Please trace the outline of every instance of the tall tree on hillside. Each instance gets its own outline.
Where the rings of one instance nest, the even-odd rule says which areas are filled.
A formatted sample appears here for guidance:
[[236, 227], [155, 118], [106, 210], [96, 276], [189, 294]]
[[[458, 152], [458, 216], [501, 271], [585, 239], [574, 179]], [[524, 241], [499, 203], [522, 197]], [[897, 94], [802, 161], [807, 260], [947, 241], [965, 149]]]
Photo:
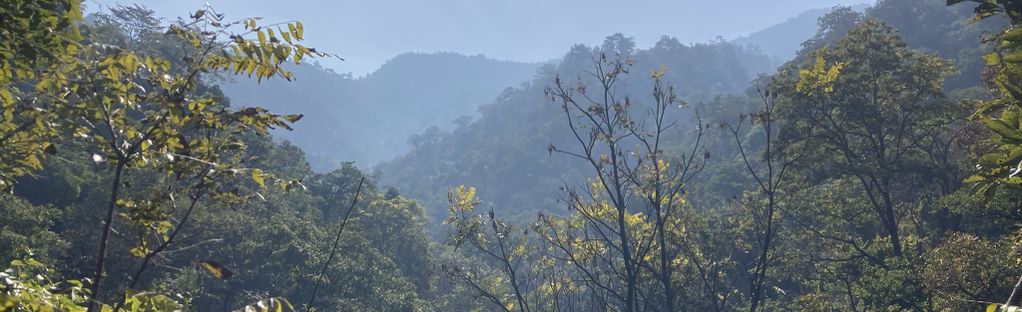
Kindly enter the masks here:
[[[622, 310], [628, 312], [636, 311], [639, 299], [640, 261], [648, 250], [644, 248], [648, 243], [639, 241], [629, 223], [629, 219], [636, 219], [637, 210], [630, 205], [636, 191], [636, 185], [630, 183], [628, 177], [638, 173], [638, 169], [625, 159], [631, 155], [623, 140], [630, 137], [628, 127], [635, 122], [629, 115], [631, 102], [627, 97], [623, 98], [615, 92], [620, 77], [628, 72], [630, 51], [618, 49], [626, 46], [610, 37], [603, 47], [610, 51], [600, 52], [594, 61], [596, 69], [590, 74], [596, 81], [596, 89], [589, 93], [588, 83], [580, 77], [576, 83], [566, 82], [558, 78], [547, 93], [561, 107], [582, 151], [576, 152], [562, 150], [552, 146], [551, 150], [575, 157], [590, 164], [596, 175], [591, 186], [569, 190], [567, 199], [574, 210], [591, 224], [591, 231], [615, 251], [602, 261], [621, 272], [619, 281], [600, 288], [620, 289], [611, 293], [620, 303]], [[587, 264], [575, 263], [581, 267]]]
[[[822, 48], [811, 53], [816, 61], [798, 69], [791, 68], [782, 70], [773, 86], [779, 98], [779, 108], [788, 129], [780, 140], [790, 142], [805, 141], [813, 145], [802, 164], [813, 178], [844, 176], [857, 180], [886, 236], [890, 238], [892, 254], [899, 256], [903, 253], [899, 230], [900, 206], [920, 196], [919, 190], [931, 184], [920, 176], [934, 165], [925, 155], [924, 143], [930, 137], [939, 134], [949, 121], [946, 112], [950, 106], [943, 92], [943, 78], [953, 72], [950, 64], [941, 58], [909, 49], [894, 29], [874, 20], [867, 20], [854, 27], [845, 37], [832, 46]], [[811, 133], [803, 130], [813, 128]]]
[[[651, 306], [674, 311], [678, 301], [674, 280], [680, 249], [676, 231], [683, 227], [686, 204], [685, 185], [702, 170], [709, 155], [703, 149], [702, 139], [707, 130], [699, 118], [691, 128], [695, 132], [692, 147], [671, 156], [664, 145], [666, 134], [680, 126], [667, 118], [670, 109], [685, 105], [677, 96], [672, 85], [661, 80], [667, 68], [662, 67], [652, 73], [653, 84], [652, 101], [646, 109], [648, 117], [635, 117], [639, 108], [628, 95], [620, 95], [617, 83], [631, 70], [633, 45], [617, 36], [608, 37], [600, 53], [593, 57], [594, 70], [572, 83], [558, 78], [545, 93], [561, 107], [577, 145], [573, 150], [552, 146], [549, 151], [570, 156], [586, 163], [594, 175], [590, 184], [582, 187], [566, 187], [566, 199], [574, 215], [568, 223], [581, 225], [569, 230], [578, 232], [558, 235], [556, 218], [541, 217], [538, 226], [548, 242], [569, 255], [562, 255], [563, 259], [589, 276], [588, 280], [597, 289], [608, 289], [611, 298], [619, 301], [624, 311], [638, 311]], [[596, 242], [611, 252], [595, 252], [582, 259], [600, 259], [580, 261], [565, 244], [576, 244], [571, 237]], [[602, 281], [593, 277], [593, 263], [604, 264], [603, 270], [619, 273], [617, 282]], [[643, 286], [643, 276], [650, 275], [659, 285], [657, 292]]]
[[[751, 206], [760, 206], [751, 208], [755, 226], [754, 252], [755, 258], [749, 283], [749, 311], [756, 312], [764, 299], [768, 278], [767, 273], [772, 263], [771, 252], [775, 245], [774, 240], [778, 235], [781, 223], [778, 216], [778, 212], [783, 190], [791, 184], [788, 178], [793, 174], [793, 167], [806, 153], [810, 145], [807, 140], [795, 145], [776, 144], [779, 127], [778, 122], [776, 96], [767, 91], [758, 93], [763, 104], [762, 109], [751, 114], [751, 124], [761, 128], [764, 136], [760, 144], [763, 148], [755, 158], [752, 151], [748, 149], [742, 137], [742, 127], [747, 118], [743, 115], [736, 124], [725, 124], [734, 138], [739, 153], [748, 173], [756, 181], [758, 199], [752, 201]], [[813, 128], [810, 124], [802, 135], [811, 136]]]

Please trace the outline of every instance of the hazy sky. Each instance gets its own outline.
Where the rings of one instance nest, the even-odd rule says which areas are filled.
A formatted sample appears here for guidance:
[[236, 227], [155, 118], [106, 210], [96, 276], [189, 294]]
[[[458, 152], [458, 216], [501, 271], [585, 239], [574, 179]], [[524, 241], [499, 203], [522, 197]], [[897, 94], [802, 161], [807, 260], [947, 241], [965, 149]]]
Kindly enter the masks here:
[[360, 75], [373, 71], [387, 60], [400, 53], [450, 51], [473, 55], [482, 54], [493, 58], [526, 61], [544, 61], [559, 57], [575, 43], [600, 44], [605, 36], [616, 32], [635, 37], [640, 48], [650, 46], [662, 35], [674, 36], [683, 42], [706, 42], [719, 36], [730, 39], [776, 24], [809, 9], [862, 3], [870, 0], [615, 0], [282, 0], [85, 0], [90, 11], [117, 4], [139, 3], [153, 9], [163, 17], [187, 16], [206, 3], [227, 14], [229, 20], [255, 16], [263, 17], [265, 22], [299, 20], [305, 25], [308, 44], [339, 55], [348, 60], [323, 63], [339, 72], [349, 72]]

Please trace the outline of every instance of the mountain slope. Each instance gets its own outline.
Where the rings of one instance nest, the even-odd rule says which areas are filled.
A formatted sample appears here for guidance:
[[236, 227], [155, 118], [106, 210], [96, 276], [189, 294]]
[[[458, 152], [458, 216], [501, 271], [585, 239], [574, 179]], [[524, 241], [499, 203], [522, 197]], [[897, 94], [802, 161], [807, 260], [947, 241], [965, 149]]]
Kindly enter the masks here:
[[[551, 145], [570, 149], [576, 145], [559, 107], [544, 96], [544, 90], [557, 77], [572, 81], [592, 68], [593, 60], [603, 53], [613, 55], [618, 51], [635, 49], [631, 39], [615, 34], [601, 47], [574, 46], [557, 65], [544, 66], [530, 83], [504, 92], [492, 103], [480, 108], [481, 117], [449, 132], [434, 131], [417, 136], [415, 148], [406, 155], [379, 165], [381, 183], [397, 187], [405, 195], [423, 202], [431, 218], [436, 222], [446, 216], [447, 192], [449, 187], [465, 184], [478, 187], [479, 196], [504, 216], [531, 218], [538, 211], [558, 211], [559, 188], [566, 183], [574, 185], [589, 176], [587, 168], [583, 163], [560, 154], [551, 154], [547, 149]], [[652, 88], [650, 73], [662, 65], [668, 68], [663, 80], [675, 83], [679, 96], [692, 103], [708, 100], [717, 95], [743, 91], [770, 61], [765, 56], [728, 43], [685, 45], [670, 37], [664, 37], [654, 47], [633, 51], [635, 64], [619, 84], [621, 95], [629, 94], [639, 116], [646, 113], [643, 105], [651, 101], [649, 95]], [[690, 126], [690, 110], [672, 110], [670, 118], [681, 121], [678, 131]]]
[[[830, 12], [831, 8], [818, 8], [804, 12], [781, 23], [730, 41], [736, 45], [756, 47], [769, 56], [778, 65], [792, 58], [800, 49], [803, 42], [813, 37], [816, 33], [818, 19]], [[852, 7], [855, 11], [863, 12], [868, 6], [863, 4]]]
[[274, 136], [290, 141], [305, 150], [314, 169], [318, 171], [326, 171], [339, 168], [344, 161], [353, 161], [361, 167], [368, 168], [383, 160], [389, 159], [408, 151], [407, 137], [433, 127], [449, 129], [460, 116], [474, 116], [477, 107], [490, 101], [506, 87], [517, 85], [532, 76], [539, 65], [488, 59], [482, 56], [468, 56], [452, 53], [436, 53], [430, 54], [410, 53], [395, 57], [373, 73], [361, 78], [355, 78], [313, 65], [305, 65], [294, 68], [296, 81], [290, 82], [277, 80], [265, 81], [260, 85], [247, 79], [222, 84], [224, 91], [235, 103], [249, 103], [266, 107], [281, 113], [302, 112], [305, 116], [292, 131], [278, 131]]
[[[491, 104], [482, 107], [480, 117], [449, 132], [433, 131], [415, 137], [415, 147], [408, 154], [378, 166], [382, 183], [398, 187], [404, 194], [422, 201], [433, 221], [446, 217], [446, 193], [449, 187], [465, 184], [478, 187], [479, 196], [505, 215], [530, 216], [536, 212], [558, 209], [559, 188], [566, 183], [574, 185], [588, 176], [586, 168], [578, 162], [548, 153], [548, 145], [573, 146], [559, 108], [544, 97], [544, 90], [555, 78], [574, 79], [581, 71], [590, 69], [592, 57], [608, 47], [574, 47], [559, 64], [544, 67], [531, 83], [504, 92]], [[708, 103], [697, 106], [734, 115], [728, 116], [717, 113], [717, 117], [732, 117], [747, 113], [738, 100], [711, 101], [716, 95], [741, 93], [747, 90], [758, 73], [770, 67], [765, 55], [730, 42], [685, 46], [670, 38], [664, 38], [653, 47], [635, 52], [636, 65], [623, 83], [623, 94], [630, 94], [638, 107], [650, 91], [648, 73], [661, 64], [668, 68], [664, 80], [674, 83], [679, 94], [690, 103]], [[948, 80], [949, 89], [973, 87], [978, 84], [976, 68], [983, 68], [972, 56], [977, 52], [973, 41], [977, 33], [1000, 26], [986, 22], [967, 27], [965, 31], [953, 31], [954, 26], [966, 22], [971, 16], [966, 9], [946, 10], [942, 0], [887, 0], [870, 9], [857, 8], [849, 14], [854, 22], [867, 18], [881, 19], [900, 29], [910, 47], [932, 51], [957, 59], [962, 74]], [[816, 26], [802, 32], [809, 35], [798, 40], [812, 40], [811, 44], [824, 44], [844, 35], [834, 30], [818, 32]], [[670, 117], [683, 127], [692, 123], [686, 114], [678, 113]], [[786, 48], [792, 55], [802, 47], [800, 43]], [[796, 59], [787, 64], [800, 64], [803, 59]]]

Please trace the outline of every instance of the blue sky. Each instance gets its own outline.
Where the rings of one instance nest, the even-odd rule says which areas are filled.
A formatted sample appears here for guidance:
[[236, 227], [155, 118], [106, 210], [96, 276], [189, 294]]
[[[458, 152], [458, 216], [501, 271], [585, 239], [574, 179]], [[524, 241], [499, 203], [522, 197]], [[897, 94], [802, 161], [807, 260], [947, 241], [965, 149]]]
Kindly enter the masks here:
[[673, 36], [684, 42], [705, 42], [718, 37], [732, 39], [778, 23], [809, 9], [858, 4], [871, 0], [646, 0], [617, 1], [597, 0], [136, 0], [85, 0], [90, 11], [117, 4], [140, 3], [154, 10], [161, 16], [168, 18], [187, 15], [207, 3], [227, 14], [229, 19], [258, 16], [268, 21], [300, 20], [304, 23], [309, 45], [340, 55], [348, 61], [327, 61], [323, 64], [340, 72], [352, 72], [357, 76], [373, 71], [387, 60], [403, 52], [425, 52], [450, 51], [473, 55], [483, 54], [492, 58], [534, 62], [550, 60], [561, 56], [574, 43], [599, 44], [605, 36], [617, 32], [635, 37], [639, 47], [651, 46], [661, 35]]

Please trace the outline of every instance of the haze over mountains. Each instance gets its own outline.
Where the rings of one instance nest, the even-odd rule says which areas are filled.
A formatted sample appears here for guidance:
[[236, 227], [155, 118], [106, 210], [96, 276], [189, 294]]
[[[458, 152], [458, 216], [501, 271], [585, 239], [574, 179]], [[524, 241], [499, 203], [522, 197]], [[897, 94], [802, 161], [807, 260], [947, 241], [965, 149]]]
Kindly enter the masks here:
[[[290, 20], [300, 16], [308, 31], [309, 43], [323, 50], [341, 54], [347, 61], [321, 60], [326, 67], [360, 76], [370, 73], [394, 56], [408, 52], [453, 51], [469, 55], [484, 54], [491, 58], [533, 62], [545, 62], [558, 57], [572, 44], [598, 45], [606, 35], [618, 32], [635, 37], [639, 47], [651, 46], [663, 35], [675, 36], [683, 43], [706, 42], [719, 37], [727, 39], [736, 38], [781, 22], [808, 9], [873, 2], [869, 0], [711, 0], [636, 0], [625, 2], [609, 0], [447, 0], [443, 1], [423, 0], [304, 0], [286, 4], [270, 0], [141, 0], [142, 3], [168, 19], [188, 14], [208, 3], [216, 9], [230, 13], [230, 19], [257, 16], [273, 22]], [[125, 0], [88, 0], [89, 5], [96, 9]]]
[[430, 54], [408, 53], [396, 57], [385, 64], [378, 70], [364, 77], [357, 78], [313, 65], [302, 65], [295, 69], [296, 81], [271, 80], [260, 83], [246, 79], [222, 84], [225, 93], [237, 103], [252, 103], [283, 112], [302, 112], [305, 116], [295, 131], [276, 131], [276, 137], [290, 141], [303, 149], [314, 169], [318, 171], [329, 171], [340, 167], [344, 161], [353, 161], [361, 168], [370, 168], [381, 161], [392, 158], [407, 151], [409, 137], [433, 127], [444, 130], [452, 128], [456, 120], [475, 117], [477, 107], [492, 100], [503, 89], [515, 86], [531, 77], [539, 65], [535, 64], [493, 60], [480, 56], [468, 56], [452, 53], [434, 53]]
[[1022, 1], [875, 0], [870, 6], [820, 8], [857, 0], [295, 0], [148, 0], [153, 6], [107, 4], [101, 0], [1, 0], [0, 9], [0, 265], [0, 309], [24, 311], [378, 311], [385, 312], [498, 311], [512, 312], [647, 311], [988, 311], [1021, 309], [1022, 217], [1022, 18]]
[[[612, 36], [600, 47], [575, 46], [559, 60], [541, 68], [528, 84], [495, 95], [496, 100], [477, 103], [482, 116], [448, 131], [431, 131], [414, 136], [411, 152], [383, 162], [376, 167], [381, 184], [395, 186], [404, 194], [423, 203], [435, 226], [445, 214], [448, 204], [445, 195], [450, 187], [463, 184], [477, 186], [482, 197], [497, 210], [526, 219], [538, 212], [557, 207], [557, 190], [565, 184], [578, 183], [586, 178], [580, 163], [550, 153], [548, 146], [571, 142], [556, 106], [542, 96], [555, 77], [574, 79], [573, 74], [588, 68], [591, 49], [634, 48], [637, 64], [621, 85], [627, 94], [648, 94], [648, 73], [664, 64], [668, 70], [665, 79], [675, 84], [680, 97], [692, 105], [713, 125], [726, 116], [738, 115], [753, 108], [741, 101], [717, 103], [717, 96], [746, 93], [760, 74], [772, 74], [777, 67], [803, 49], [803, 41], [811, 47], [841, 35], [842, 29], [831, 29], [828, 37], [816, 37], [817, 31], [793, 31], [794, 27], [817, 29], [802, 25], [818, 18], [822, 11], [810, 11], [784, 23], [753, 34], [737, 42], [714, 42], [703, 44], [682, 44], [676, 38], [664, 37], [651, 47], [631, 46], [636, 42], [626, 36]], [[950, 76], [946, 82], [950, 88], [963, 89], [973, 86], [982, 67], [981, 52], [969, 40], [978, 34], [998, 26], [989, 22], [967, 27], [965, 31], [954, 31], [953, 26], [970, 17], [968, 8], [945, 9], [940, 1], [931, 1], [907, 11], [906, 7], [887, 2], [874, 8], [854, 7], [853, 11], [886, 21], [903, 29], [906, 42], [913, 47], [934, 52], [957, 61], [958, 74]], [[675, 115], [672, 120], [679, 120], [681, 129], [691, 129], [691, 115]], [[724, 193], [735, 181], [722, 181], [715, 191], [702, 193]], [[782, 42], [776, 38], [786, 37], [800, 38]], [[712, 153], [720, 157], [721, 149]]]
[[[291, 141], [305, 151], [314, 170], [327, 171], [339, 168], [344, 162], [351, 161], [361, 168], [370, 168], [408, 152], [415, 140], [453, 129], [456, 122], [464, 124], [478, 115], [478, 107], [492, 102], [505, 88], [513, 88], [533, 78], [541, 64], [496, 60], [481, 55], [467, 56], [454, 52], [437, 53], [406, 53], [393, 58], [377, 70], [362, 77], [338, 73], [328, 68], [312, 65], [302, 65], [295, 69], [297, 81], [265, 81], [262, 85], [250, 80], [242, 79], [221, 84], [225, 92], [236, 103], [250, 103], [283, 112], [303, 112], [305, 117], [294, 131], [276, 131], [277, 138]], [[744, 56], [734, 59], [744, 67], [739, 75], [751, 80], [757, 75], [772, 72], [773, 68], [793, 56], [803, 42], [814, 34], [816, 20], [831, 9], [814, 9], [795, 16], [782, 23], [734, 40], [734, 44], [747, 47]], [[701, 98], [712, 97], [712, 94], [701, 94]]]
[[[817, 8], [802, 13], [788, 19], [781, 23], [730, 41], [739, 45], [757, 47], [774, 61], [778, 65], [794, 57], [804, 41], [815, 34], [819, 18], [830, 12], [833, 8]], [[851, 6], [855, 11], [862, 12], [869, 7], [865, 4]]]

